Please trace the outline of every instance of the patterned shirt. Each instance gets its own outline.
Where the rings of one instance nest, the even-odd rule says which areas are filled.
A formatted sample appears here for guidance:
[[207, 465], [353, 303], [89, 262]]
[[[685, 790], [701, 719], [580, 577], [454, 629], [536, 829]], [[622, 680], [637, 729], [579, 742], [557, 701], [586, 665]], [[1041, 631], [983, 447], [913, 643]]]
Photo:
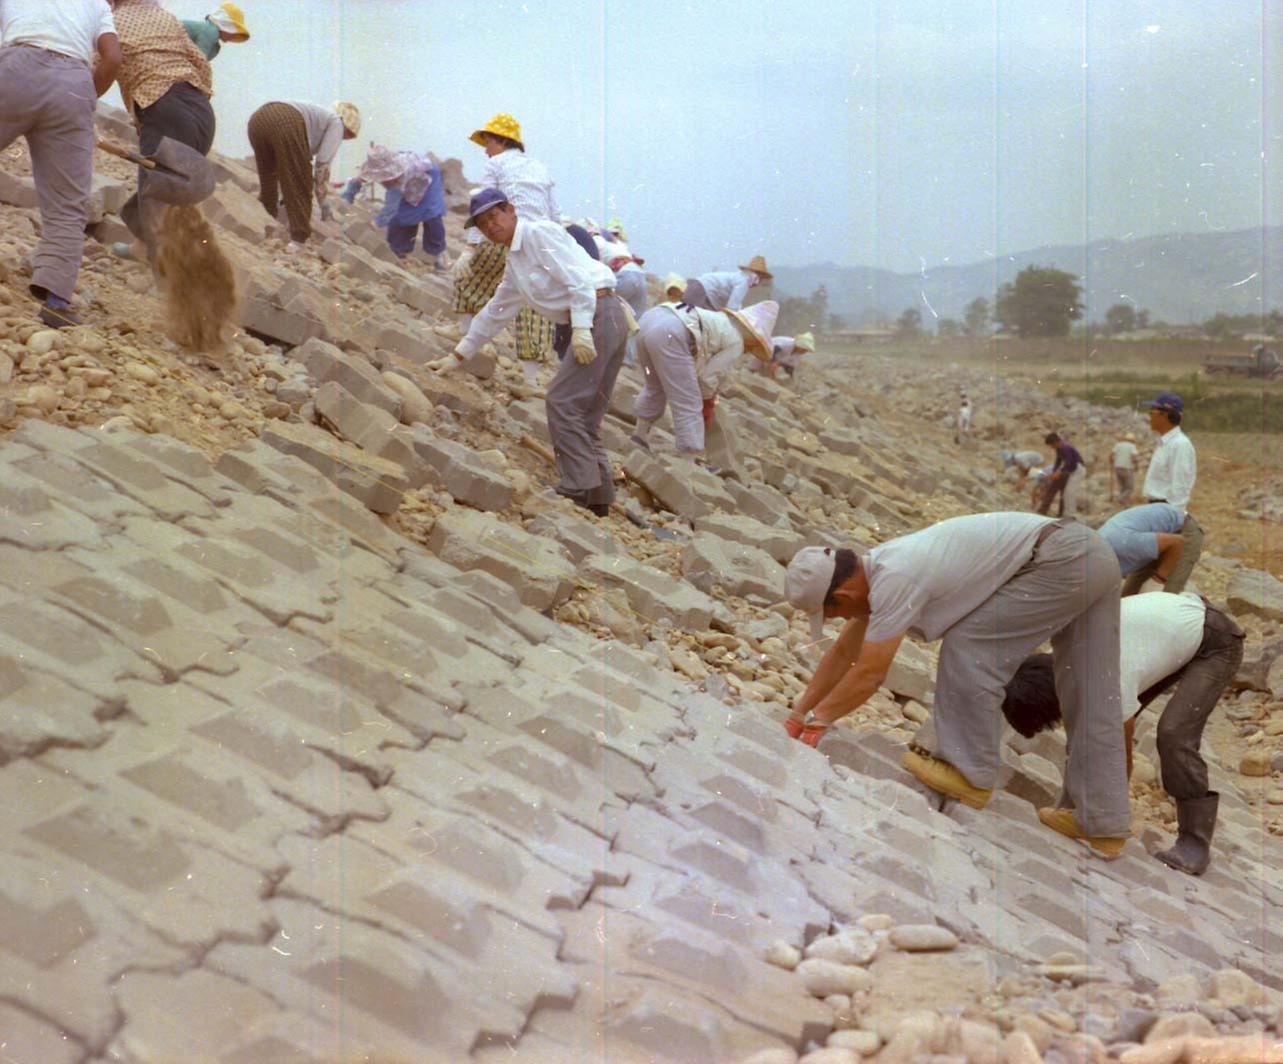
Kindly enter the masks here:
[[481, 183], [487, 187], [495, 187], [503, 191], [513, 205], [518, 217], [533, 220], [557, 220], [560, 212], [552, 193], [553, 184], [547, 169], [542, 163], [515, 149], [509, 149], [487, 160]]
[[143, 0], [126, 0], [115, 7], [114, 16], [123, 56], [118, 78], [122, 96], [127, 110], [150, 107], [176, 84], [187, 83], [208, 97], [213, 95], [210, 63], [189, 37], [181, 22], [172, 14]]

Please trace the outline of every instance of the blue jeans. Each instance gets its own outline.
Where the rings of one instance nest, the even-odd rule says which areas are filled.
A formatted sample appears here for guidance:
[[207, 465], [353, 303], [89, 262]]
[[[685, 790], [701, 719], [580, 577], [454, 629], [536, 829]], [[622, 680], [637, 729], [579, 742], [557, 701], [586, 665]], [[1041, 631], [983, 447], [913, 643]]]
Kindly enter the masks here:
[[[388, 243], [392, 251], [399, 257], [405, 257], [414, 250], [419, 228], [419, 224], [409, 225], [388, 224]], [[444, 221], [442, 217], [435, 217], [422, 222], [423, 236], [422, 244], [424, 253], [430, 256], [438, 256], [446, 250], [446, 241]]]

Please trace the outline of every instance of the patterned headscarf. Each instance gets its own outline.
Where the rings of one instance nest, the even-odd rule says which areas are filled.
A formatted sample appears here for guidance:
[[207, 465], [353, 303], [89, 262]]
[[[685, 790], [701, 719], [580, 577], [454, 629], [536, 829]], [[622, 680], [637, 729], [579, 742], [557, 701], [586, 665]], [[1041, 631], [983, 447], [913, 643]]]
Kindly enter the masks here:
[[385, 146], [373, 145], [358, 175], [362, 181], [377, 181], [383, 183], [393, 183], [401, 192], [403, 200], [411, 206], [417, 206], [423, 199], [431, 183], [430, 160], [411, 151], [393, 151]]

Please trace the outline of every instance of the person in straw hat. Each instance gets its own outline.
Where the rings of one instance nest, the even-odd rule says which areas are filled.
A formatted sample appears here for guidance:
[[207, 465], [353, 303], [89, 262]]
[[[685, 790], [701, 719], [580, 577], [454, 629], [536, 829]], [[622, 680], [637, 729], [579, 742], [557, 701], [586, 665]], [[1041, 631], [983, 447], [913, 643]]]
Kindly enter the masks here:
[[1134, 433], [1128, 432], [1112, 449], [1113, 484], [1111, 494], [1112, 500], [1125, 507], [1129, 505], [1134, 487], [1134, 478], [1138, 452]]
[[313, 197], [325, 216], [331, 166], [343, 141], [354, 139], [362, 128], [359, 109], [351, 102], [336, 102], [331, 110], [310, 103], [273, 101], [263, 105], [248, 120], [248, 138], [253, 149], [260, 182], [260, 199], [268, 213], [275, 219], [283, 196], [291, 241], [301, 244], [311, 237], [311, 217]]
[[630, 441], [649, 451], [651, 430], [668, 405], [671, 410], [678, 453], [699, 463], [705, 464], [706, 427], [713, 417], [717, 394], [747, 348], [759, 361], [770, 359], [771, 334], [779, 309], [774, 301], [763, 301], [744, 310], [712, 311], [682, 303], [664, 303], [647, 311], [640, 320], [637, 338], [637, 360], [643, 376], [643, 386], [635, 401], [636, 430]]
[[[484, 149], [487, 159], [479, 187], [501, 190], [521, 219], [556, 222], [561, 216], [553, 194], [553, 182], [545, 165], [526, 153], [520, 124], [512, 114], [500, 112], [471, 134], [469, 139]], [[466, 333], [473, 318], [492, 298], [504, 273], [507, 248], [483, 239], [476, 227], [469, 232], [469, 249], [455, 266], [453, 311], [460, 317], [460, 331]], [[528, 306], [522, 308], [513, 326], [517, 354], [528, 384], [537, 384], [539, 363], [545, 361], [554, 341], [553, 325]]]
[[557, 322], [566, 341], [561, 365], [546, 391], [546, 414], [559, 480], [554, 490], [597, 516], [606, 516], [614, 496], [613, 471], [601, 437], [601, 427], [622, 362], [629, 329], [629, 308], [615, 292], [615, 274], [585, 251], [558, 221], [521, 218], [502, 190], [485, 187], [471, 198], [467, 226], [480, 228], [489, 241], [508, 249], [504, 272], [494, 296], [474, 318], [467, 333], [451, 353], [427, 365], [438, 374], [463, 368], [525, 305], [533, 305], [546, 318]]
[[233, 3], [224, 3], [215, 11], [209, 14], [202, 20], [183, 20], [182, 24], [192, 42], [201, 50], [208, 60], [212, 61], [219, 53], [223, 43], [244, 43], [251, 39], [242, 9]]
[[820, 639], [826, 619], [843, 618], [842, 632], [826, 652], [784, 725], [789, 735], [815, 747], [830, 727], [879, 691], [906, 633], [941, 642], [932, 717], [902, 759], [906, 770], [933, 791], [980, 810], [990, 801], [1001, 769], [1002, 708], [1006, 686], [1026, 656], [1050, 639], [1055, 680], [1067, 737], [1064, 796], [1056, 808], [1039, 809], [1039, 820], [1055, 831], [1086, 843], [1096, 856], [1119, 857], [1131, 829], [1122, 717], [1120, 667], [1120, 572], [1110, 543], [1081, 523], [1014, 511], [956, 517], [883, 543], [860, 555], [850, 548], [804, 547], [786, 569], [785, 598], [810, 621], [812, 637]]
[[715, 271], [703, 274], [688, 283], [683, 299], [691, 305], [711, 310], [730, 309], [738, 310], [742, 307], [750, 289], [769, 282], [773, 276], [769, 271], [763, 256], [755, 255], [747, 265], [740, 265], [736, 271]]
[[795, 337], [783, 336], [775, 336], [772, 341], [773, 351], [771, 360], [753, 367], [761, 374], [773, 378], [779, 370], [783, 370], [790, 380], [795, 383], [795, 374], [804, 354], [815, 352], [815, 341], [812, 333], [808, 331]]
[[[438, 274], [444, 272], [442, 257], [446, 250], [445, 214], [447, 208], [439, 166], [428, 156], [407, 150], [395, 151], [374, 143], [357, 176], [348, 186], [355, 185], [353, 199], [366, 182], [378, 182], [385, 190], [385, 204], [375, 221], [376, 226], [386, 227], [389, 247], [398, 258], [405, 259], [414, 249], [422, 225], [422, 249]], [[342, 197], [348, 197], [346, 188]]]

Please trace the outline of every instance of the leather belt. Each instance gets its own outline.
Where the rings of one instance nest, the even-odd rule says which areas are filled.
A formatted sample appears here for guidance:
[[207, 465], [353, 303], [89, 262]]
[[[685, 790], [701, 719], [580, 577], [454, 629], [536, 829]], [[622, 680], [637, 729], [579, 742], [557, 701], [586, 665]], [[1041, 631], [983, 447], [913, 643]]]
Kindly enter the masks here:
[[600, 299], [608, 297], [615, 294], [615, 289], [611, 288], [600, 288], [596, 290], [596, 298]]

